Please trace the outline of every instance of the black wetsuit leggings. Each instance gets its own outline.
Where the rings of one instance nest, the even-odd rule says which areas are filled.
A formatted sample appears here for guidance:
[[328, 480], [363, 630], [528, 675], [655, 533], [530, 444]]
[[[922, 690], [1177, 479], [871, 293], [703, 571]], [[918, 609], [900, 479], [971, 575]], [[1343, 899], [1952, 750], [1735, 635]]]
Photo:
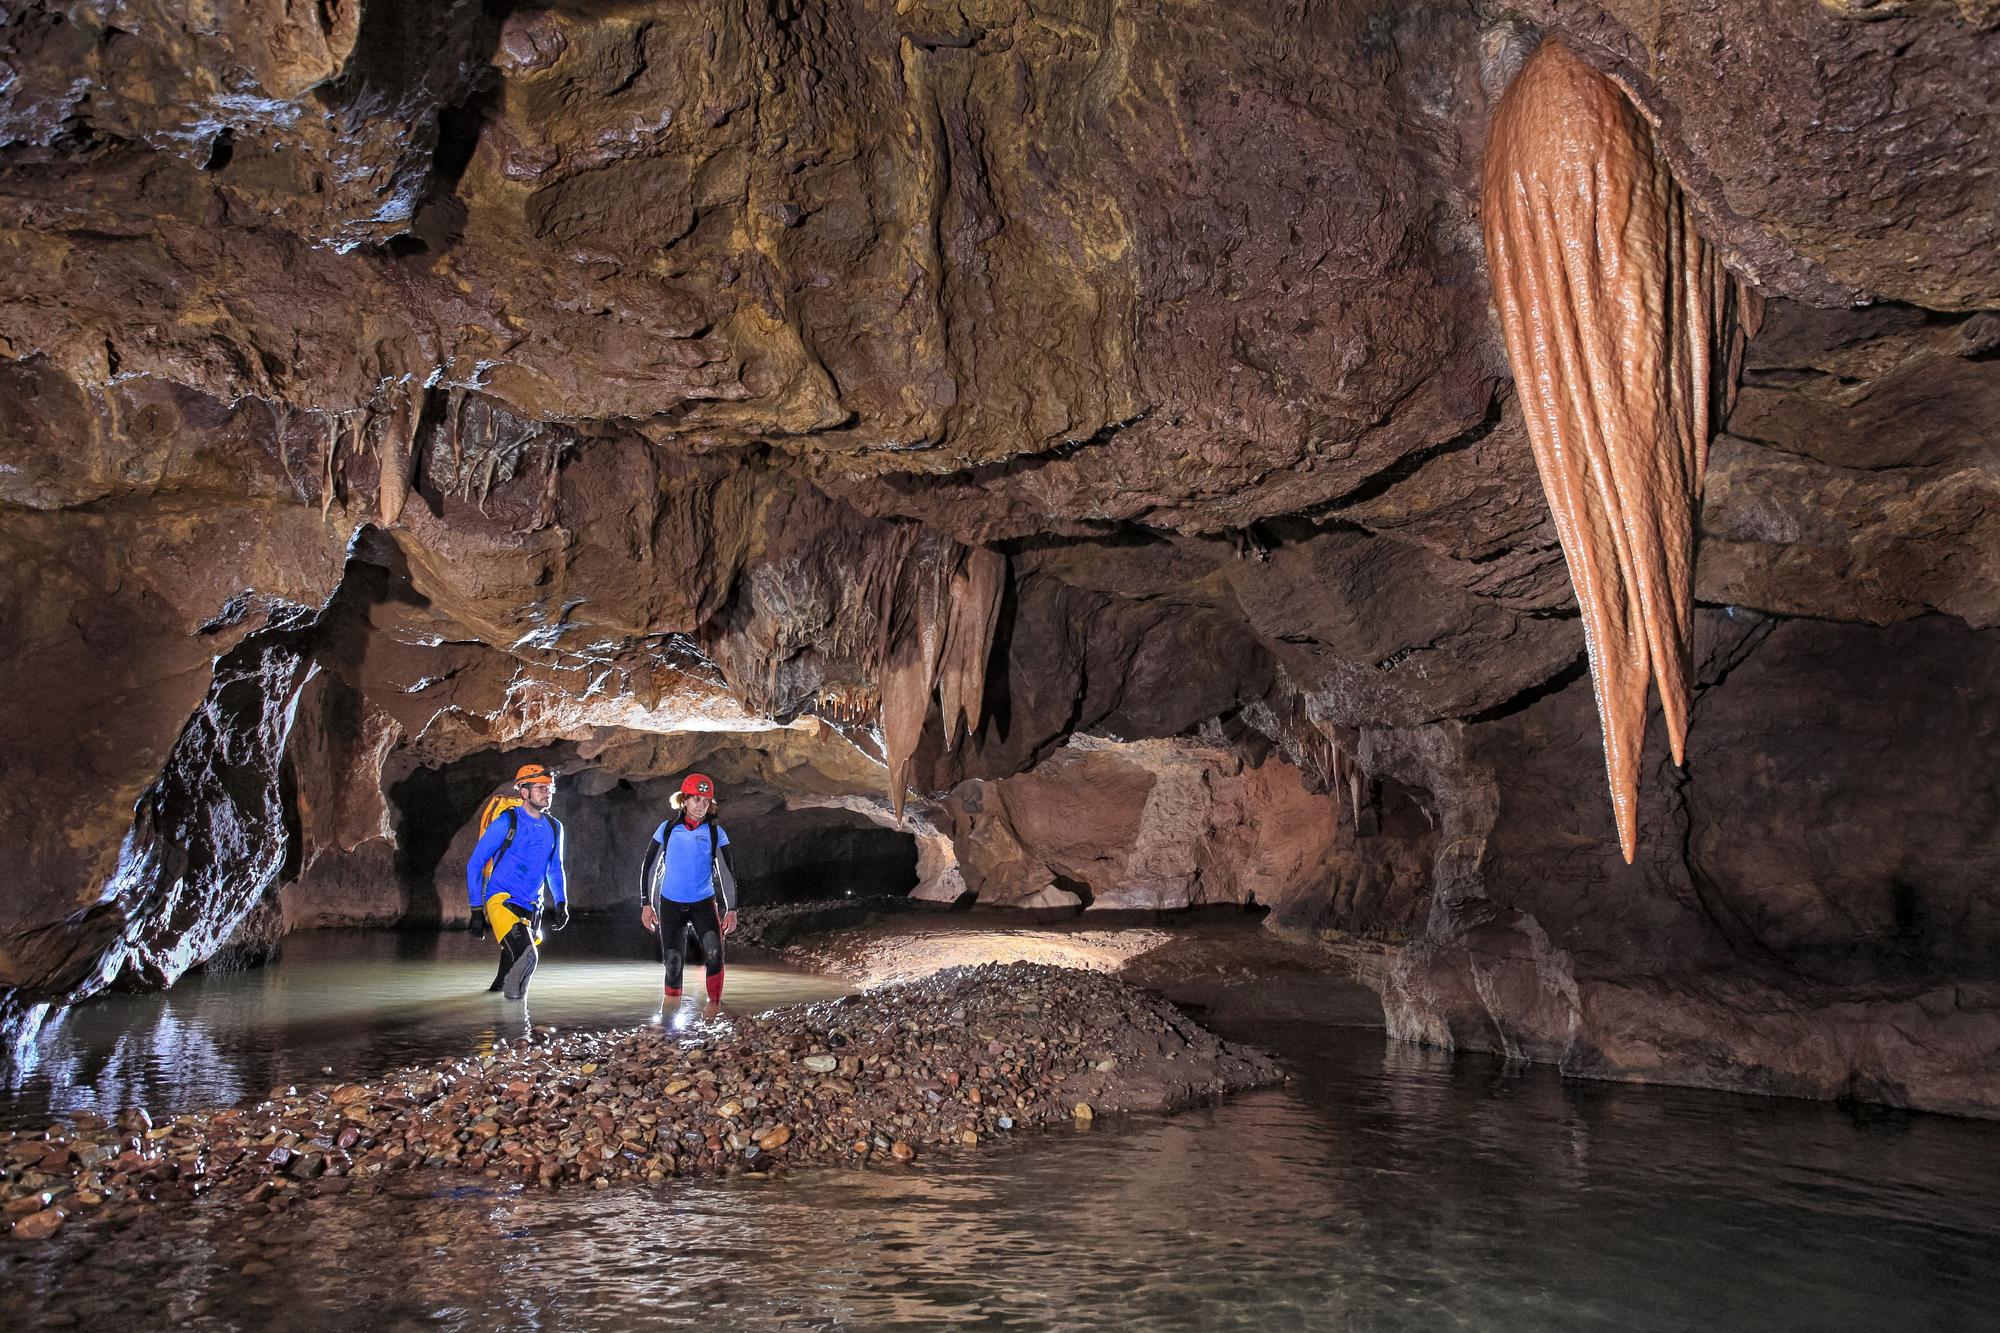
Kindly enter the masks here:
[[707, 976], [713, 977], [723, 970], [724, 962], [720, 915], [716, 899], [712, 897], [692, 903], [677, 902], [663, 897], [658, 904], [658, 931], [665, 971], [665, 988], [677, 992], [681, 990], [688, 932], [693, 931], [703, 957]]
[[538, 962], [538, 950], [533, 938], [540, 923], [540, 912], [518, 921], [500, 941], [501, 951], [496, 975], [488, 992], [502, 992], [509, 998], [521, 998]]

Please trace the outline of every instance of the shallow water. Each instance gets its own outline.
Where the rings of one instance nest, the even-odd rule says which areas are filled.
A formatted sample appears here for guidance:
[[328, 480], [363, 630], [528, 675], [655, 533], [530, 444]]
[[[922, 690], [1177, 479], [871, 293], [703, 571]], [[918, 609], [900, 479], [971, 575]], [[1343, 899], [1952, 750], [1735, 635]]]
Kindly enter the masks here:
[[[1002, 1328], [1472, 1330], [1990, 1330], [2000, 1317], [2000, 1125], [1695, 1092], [1564, 1081], [1548, 1070], [1396, 1047], [1374, 1032], [1297, 1026], [1256, 1032], [1294, 1071], [1291, 1086], [1167, 1118], [1101, 1119], [1091, 1131], [1039, 1134], [973, 1153], [889, 1168], [546, 1195], [445, 1174], [395, 1180], [392, 1193], [314, 1200], [274, 1219], [186, 1209], [171, 1227], [150, 1218], [106, 1244], [79, 1228], [38, 1249], [0, 1247], [0, 1324], [28, 1327], [52, 1310], [93, 1327], [115, 1316], [140, 1327], [264, 1329], [281, 1313], [289, 1329], [825, 1329]], [[218, 1051], [258, 1029], [242, 1019], [206, 1034]], [[180, 1020], [200, 1029], [199, 1005]]]
[[[37, 1043], [34, 1065], [21, 1072], [0, 1110], [0, 1126], [40, 1125], [52, 1113], [89, 1109], [106, 1115], [136, 1103], [159, 1115], [262, 1096], [277, 1084], [368, 1078], [411, 1063], [464, 1054], [467, 1048], [522, 1036], [531, 1024], [581, 1029], [631, 1026], [659, 1019], [663, 973], [650, 934], [600, 920], [581, 920], [549, 938], [525, 1002], [510, 1002], [486, 990], [494, 975], [498, 947], [461, 932], [328, 931], [289, 936], [279, 965], [244, 972], [189, 976], [167, 992], [103, 996], [79, 1006]], [[746, 1012], [846, 993], [843, 984], [781, 967], [732, 963], [726, 970], [725, 1005]], [[684, 982], [699, 997], [703, 975], [700, 963], [690, 963]]]

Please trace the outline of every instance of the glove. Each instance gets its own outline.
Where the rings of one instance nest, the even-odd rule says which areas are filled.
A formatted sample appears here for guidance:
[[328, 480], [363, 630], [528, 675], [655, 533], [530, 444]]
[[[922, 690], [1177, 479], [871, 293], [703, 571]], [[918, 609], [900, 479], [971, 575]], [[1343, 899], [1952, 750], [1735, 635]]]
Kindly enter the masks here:
[[559, 931], [565, 928], [569, 923], [569, 910], [566, 902], [559, 901], [553, 904], [547, 911], [550, 931]]
[[482, 905], [472, 907], [468, 921], [467, 927], [475, 939], [483, 939], [488, 935], [489, 925], [486, 913]]

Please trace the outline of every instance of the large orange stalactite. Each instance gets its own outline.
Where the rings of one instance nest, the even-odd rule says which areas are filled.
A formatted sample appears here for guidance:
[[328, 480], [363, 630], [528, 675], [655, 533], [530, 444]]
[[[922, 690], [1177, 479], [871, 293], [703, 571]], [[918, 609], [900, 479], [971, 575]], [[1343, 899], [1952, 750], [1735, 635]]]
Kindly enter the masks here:
[[1745, 330], [1755, 325], [1762, 303], [1730, 277], [1695, 229], [1688, 202], [1669, 172], [1650, 129], [1616, 84], [1552, 40], [1537, 49], [1500, 101], [1491, 126], [1482, 185], [1482, 224], [1496, 300], [1522, 411], [1582, 612], [1619, 841], [1628, 864], [1637, 848], [1636, 805], [1649, 679], [1658, 686], [1674, 761], [1683, 762], [1688, 721], [1693, 539], [1714, 413], [1733, 391]]

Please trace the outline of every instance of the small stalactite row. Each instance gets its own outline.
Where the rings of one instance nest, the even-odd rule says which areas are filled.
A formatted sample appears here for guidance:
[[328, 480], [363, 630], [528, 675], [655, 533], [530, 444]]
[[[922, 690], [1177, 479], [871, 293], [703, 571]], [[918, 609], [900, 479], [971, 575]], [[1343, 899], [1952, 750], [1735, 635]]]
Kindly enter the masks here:
[[1356, 756], [1360, 737], [1359, 729], [1313, 718], [1304, 695], [1293, 695], [1288, 724], [1280, 748], [1300, 772], [1307, 791], [1332, 793], [1337, 806], [1344, 799], [1355, 832], [1359, 835], [1363, 789], [1368, 777]]
[[335, 502], [347, 503], [347, 462], [363, 450], [372, 450], [376, 464], [377, 518], [383, 527], [394, 526], [399, 520], [415, 482], [419, 457], [417, 445], [424, 416], [426, 391], [407, 376], [378, 385], [377, 402], [386, 393], [387, 408], [378, 408], [376, 401], [356, 410], [326, 414], [327, 431], [319, 481], [322, 519], [327, 519]]
[[412, 390], [405, 476], [413, 483], [418, 471], [445, 496], [462, 503], [473, 504], [483, 516], [494, 491], [524, 473], [533, 457], [540, 458], [541, 488], [529, 531], [554, 522], [563, 456], [576, 441], [568, 431], [549, 423], [517, 417], [493, 400], [452, 385], [433, 399], [430, 391], [419, 387]]
[[1761, 300], [1730, 276], [1695, 229], [1690, 204], [1672, 177], [1651, 130], [1618, 86], [1555, 41], [1538, 48], [1499, 101], [1490, 130], [1482, 186], [1482, 225], [1496, 303], [1525, 423], [1580, 606], [1605, 749], [1608, 782], [1621, 850], [1629, 864], [1636, 851], [1638, 786], [1649, 681], [1658, 686], [1674, 761], [1683, 762], [1688, 721], [1694, 537], [1710, 435], [1733, 394], [1743, 343], [1761, 315]]
[[821, 685], [814, 698], [814, 713], [822, 718], [845, 725], [855, 725], [874, 722], [879, 708], [879, 700], [873, 692], [862, 686], [830, 682]]
[[952, 749], [980, 725], [986, 706], [986, 664], [1000, 620], [1000, 599], [1006, 588], [1006, 555], [965, 545], [912, 524], [898, 527], [860, 570], [860, 601], [874, 630], [860, 661], [861, 676], [876, 682], [878, 690], [835, 682], [821, 687], [815, 702], [821, 715], [850, 726], [873, 718], [882, 728], [882, 758], [888, 770], [888, 796], [899, 822], [910, 787], [910, 770], [935, 700], [944, 726], [944, 748]]

